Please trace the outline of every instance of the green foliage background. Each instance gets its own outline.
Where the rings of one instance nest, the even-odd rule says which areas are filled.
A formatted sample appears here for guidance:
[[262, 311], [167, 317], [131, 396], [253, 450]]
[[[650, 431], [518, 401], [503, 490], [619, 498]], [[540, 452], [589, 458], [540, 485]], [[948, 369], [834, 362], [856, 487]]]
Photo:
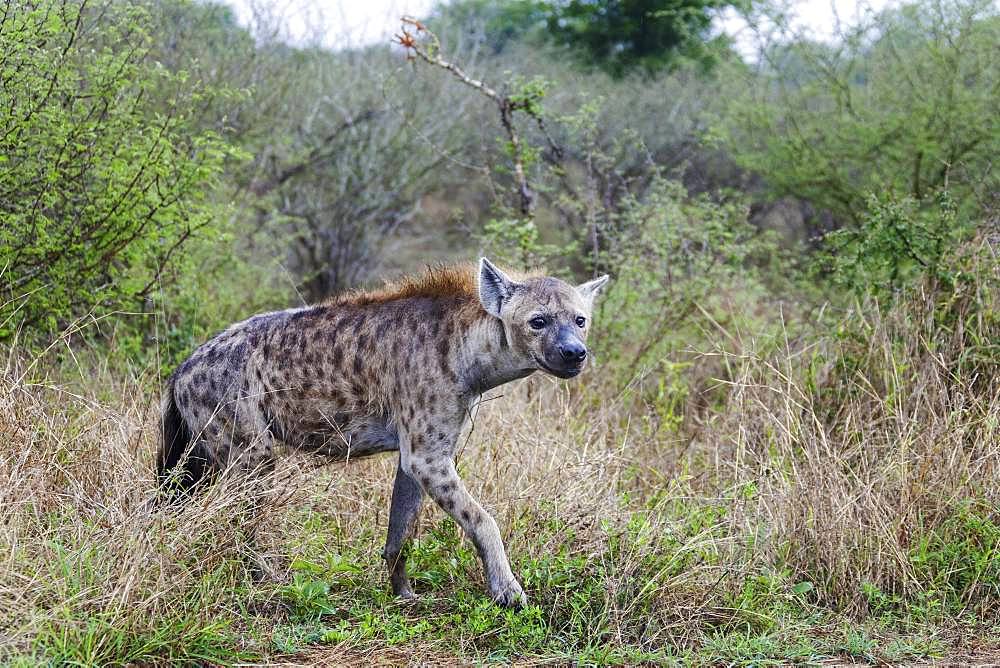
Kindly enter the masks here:
[[753, 74], [752, 85], [745, 86], [724, 120], [735, 161], [753, 172], [766, 173], [768, 187], [774, 195], [798, 197], [832, 213], [840, 222], [856, 224], [866, 215], [870, 196], [908, 198], [919, 206], [932, 206], [942, 190], [949, 190], [954, 201], [966, 214], [995, 206], [1000, 179], [992, 162], [1000, 149], [1000, 115], [996, 111], [1000, 92], [1000, 65], [993, 49], [1000, 40], [1000, 20], [995, 3], [985, 0], [956, 2], [947, 1], [906, 4], [846, 30], [835, 45], [800, 38], [768, 46]]
[[[8, 2], [0, 20], [0, 332], [18, 390], [0, 398], [0, 432], [45, 444], [56, 512], [31, 512], [16, 557], [42, 593], [27, 607], [0, 611], [32, 632], [22, 660], [103, 665], [164, 661], [234, 662], [327, 644], [369, 650], [422, 642], [474, 661], [530, 657], [598, 664], [810, 662], [836, 656], [865, 661], [909, 661], [933, 656], [973, 635], [996, 646], [1000, 506], [997, 502], [995, 379], [1000, 362], [997, 267], [1000, 13], [985, 0], [921, 0], [862, 17], [825, 43], [797, 33], [778, 2], [456, 2], [436, 8], [426, 22], [440, 38], [441, 54], [515, 106], [516, 152], [491, 101], [451, 75], [381, 46], [285, 44], [273, 24], [244, 28], [228, 6], [189, 0]], [[132, 567], [123, 545], [150, 545], [147, 527], [106, 520], [105, 507], [135, 509], [88, 460], [146, 466], [129, 455], [108, 459], [104, 432], [92, 439], [76, 404], [8, 401], [63, 371], [105, 370], [91, 393], [154, 396], [163, 377], [212, 333], [255, 312], [295, 305], [434, 261], [466, 260], [481, 255], [577, 280], [606, 271], [614, 276], [594, 315], [594, 371], [544, 407], [526, 390], [521, 415], [499, 422], [540, 449], [571, 444], [592, 454], [579, 478], [555, 469], [505, 522], [518, 566], [540, 603], [520, 614], [498, 610], [482, 598], [475, 553], [448, 520], [431, 525], [412, 554], [418, 588], [442, 597], [403, 608], [381, 585], [376, 532], [356, 506], [304, 505], [278, 536], [294, 557], [281, 584], [259, 587], [244, 569], [246, 518], [223, 507], [196, 531], [165, 525], [160, 560], [182, 586], [144, 598], [143, 614], [87, 597]], [[752, 56], [709, 34], [711, 14], [726, 5], [775, 30]], [[596, 485], [592, 470], [614, 479], [568, 512], [555, 511], [555, 479]], [[531, 216], [515, 207], [518, 160], [537, 200]], [[71, 496], [61, 476], [74, 465], [95, 489]], [[127, 389], [106, 379], [136, 376]]]

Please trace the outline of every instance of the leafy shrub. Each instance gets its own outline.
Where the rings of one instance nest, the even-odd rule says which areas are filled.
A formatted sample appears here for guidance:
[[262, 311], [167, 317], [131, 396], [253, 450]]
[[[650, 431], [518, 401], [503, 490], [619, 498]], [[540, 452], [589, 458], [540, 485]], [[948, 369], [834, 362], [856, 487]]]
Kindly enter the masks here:
[[746, 304], [745, 317], [752, 318], [754, 309], [750, 305], [769, 298], [770, 290], [765, 281], [765, 273], [780, 280], [782, 271], [788, 272], [790, 264], [781, 269], [777, 264], [779, 249], [773, 237], [748, 223], [746, 202], [737, 197], [718, 202], [705, 197], [689, 197], [681, 183], [661, 180], [653, 185], [644, 199], [628, 199], [621, 214], [602, 231], [610, 246], [604, 260], [615, 276], [605, 297], [599, 302], [600, 314], [595, 320], [604, 349], [608, 351], [611, 367], [624, 374], [620, 379], [626, 381], [642, 369], [664, 364], [668, 352], [686, 348], [696, 339], [705, 342], [702, 335], [692, 336], [705, 320], [717, 319], [716, 326], [741, 310], [731, 305], [732, 300]]
[[6, 12], [0, 20], [0, 50], [6, 55], [0, 64], [0, 210], [0, 338], [10, 337], [24, 327], [34, 339], [87, 312], [136, 307], [163, 282], [165, 268], [195, 235], [212, 235], [213, 206], [209, 196], [227, 158], [238, 155], [214, 133], [189, 128], [189, 113], [209, 95], [182, 72], [172, 73], [145, 58], [151, 39], [143, 10], [113, 2], [91, 7], [68, 0], [42, 0], [21, 11]]

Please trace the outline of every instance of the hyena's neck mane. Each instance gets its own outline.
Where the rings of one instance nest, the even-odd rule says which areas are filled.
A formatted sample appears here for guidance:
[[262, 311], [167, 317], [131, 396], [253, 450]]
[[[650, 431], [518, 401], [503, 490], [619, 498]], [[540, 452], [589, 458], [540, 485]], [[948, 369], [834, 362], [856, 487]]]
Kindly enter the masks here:
[[[531, 373], [534, 369], [523, 367], [523, 362], [512, 353], [502, 324], [482, 307], [478, 296], [477, 266], [470, 264], [428, 266], [422, 273], [387, 282], [379, 289], [350, 291], [329, 299], [323, 306], [373, 308], [400, 321], [405, 313], [421, 303], [419, 323], [405, 334], [411, 345], [424, 351], [432, 357], [446, 359], [445, 368], [452, 368], [464, 394], [475, 395]], [[521, 279], [534, 276], [511, 273]], [[439, 320], [439, 327], [432, 324], [433, 320]]]
[[[350, 290], [330, 298], [324, 303], [331, 305], [343, 305], [366, 306], [413, 298], [444, 298], [478, 303], [477, 266], [471, 263], [428, 265], [421, 273], [385, 281], [380, 288]], [[521, 272], [510, 271], [505, 269], [506, 273], [517, 280], [523, 280], [543, 275], [539, 271]]]
[[478, 300], [478, 291], [475, 266], [469, 263], [428, 266], [422, 273], [385, 282], [382, 287], [366, 290], [352, 290], [333, 297], [326, 302], [332, 305], [343, 305], [366, 306], [413, 298], [448, 298], [463, 301]]

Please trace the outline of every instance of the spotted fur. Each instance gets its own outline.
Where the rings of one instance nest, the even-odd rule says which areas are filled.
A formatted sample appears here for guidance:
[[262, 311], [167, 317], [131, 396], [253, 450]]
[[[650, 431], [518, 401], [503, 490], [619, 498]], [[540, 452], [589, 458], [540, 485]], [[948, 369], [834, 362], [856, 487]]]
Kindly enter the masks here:
[[495, 520], [467, 491], [454, 466], [456, 447], [473, 403], [483, 392], [540, 370], [568, 379], [581, 371], [586, 359], [585, 341], [594, 297], [606, 281], [606, 276], [576, 287], [547, 276], [512, 277], [483, 258], [478, 266], [436, 267], [373, 291], [354, 291], [313, 306], [257, 315], [234, 325], [198, 348], [170, 377], [163, 401], [163, 442], [157, 464], [162, 486], [176, 495], [185, 493], [224, 469], [269, 470], [277, 443], [343, 460], [398, 450], [399, 462], [393, 491], [385, 553], [395, 594], [413, 596], [405, 571], [405, 548], [424, 495], [428, 495], [460, 525], [479, 550], [491, 596], [502, 605], [517, 606], [526, 600], [522, 589], [511, 571]]

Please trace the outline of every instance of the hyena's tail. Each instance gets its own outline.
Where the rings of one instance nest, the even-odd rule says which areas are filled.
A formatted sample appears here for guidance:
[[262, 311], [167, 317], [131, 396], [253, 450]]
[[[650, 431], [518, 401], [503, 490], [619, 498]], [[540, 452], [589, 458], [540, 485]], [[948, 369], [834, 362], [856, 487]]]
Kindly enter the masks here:
[[168, 500], [174, 500], [187, 495], [208, 473], [208, 458], [199, 443], [192, 446], [193, 436], [189, 426], [181, 414], [175, 399], [173, 377], [168, 381], [162, 405], [161, 420], [161, 441], [157, 459], [157, 478], [160, 489]]

